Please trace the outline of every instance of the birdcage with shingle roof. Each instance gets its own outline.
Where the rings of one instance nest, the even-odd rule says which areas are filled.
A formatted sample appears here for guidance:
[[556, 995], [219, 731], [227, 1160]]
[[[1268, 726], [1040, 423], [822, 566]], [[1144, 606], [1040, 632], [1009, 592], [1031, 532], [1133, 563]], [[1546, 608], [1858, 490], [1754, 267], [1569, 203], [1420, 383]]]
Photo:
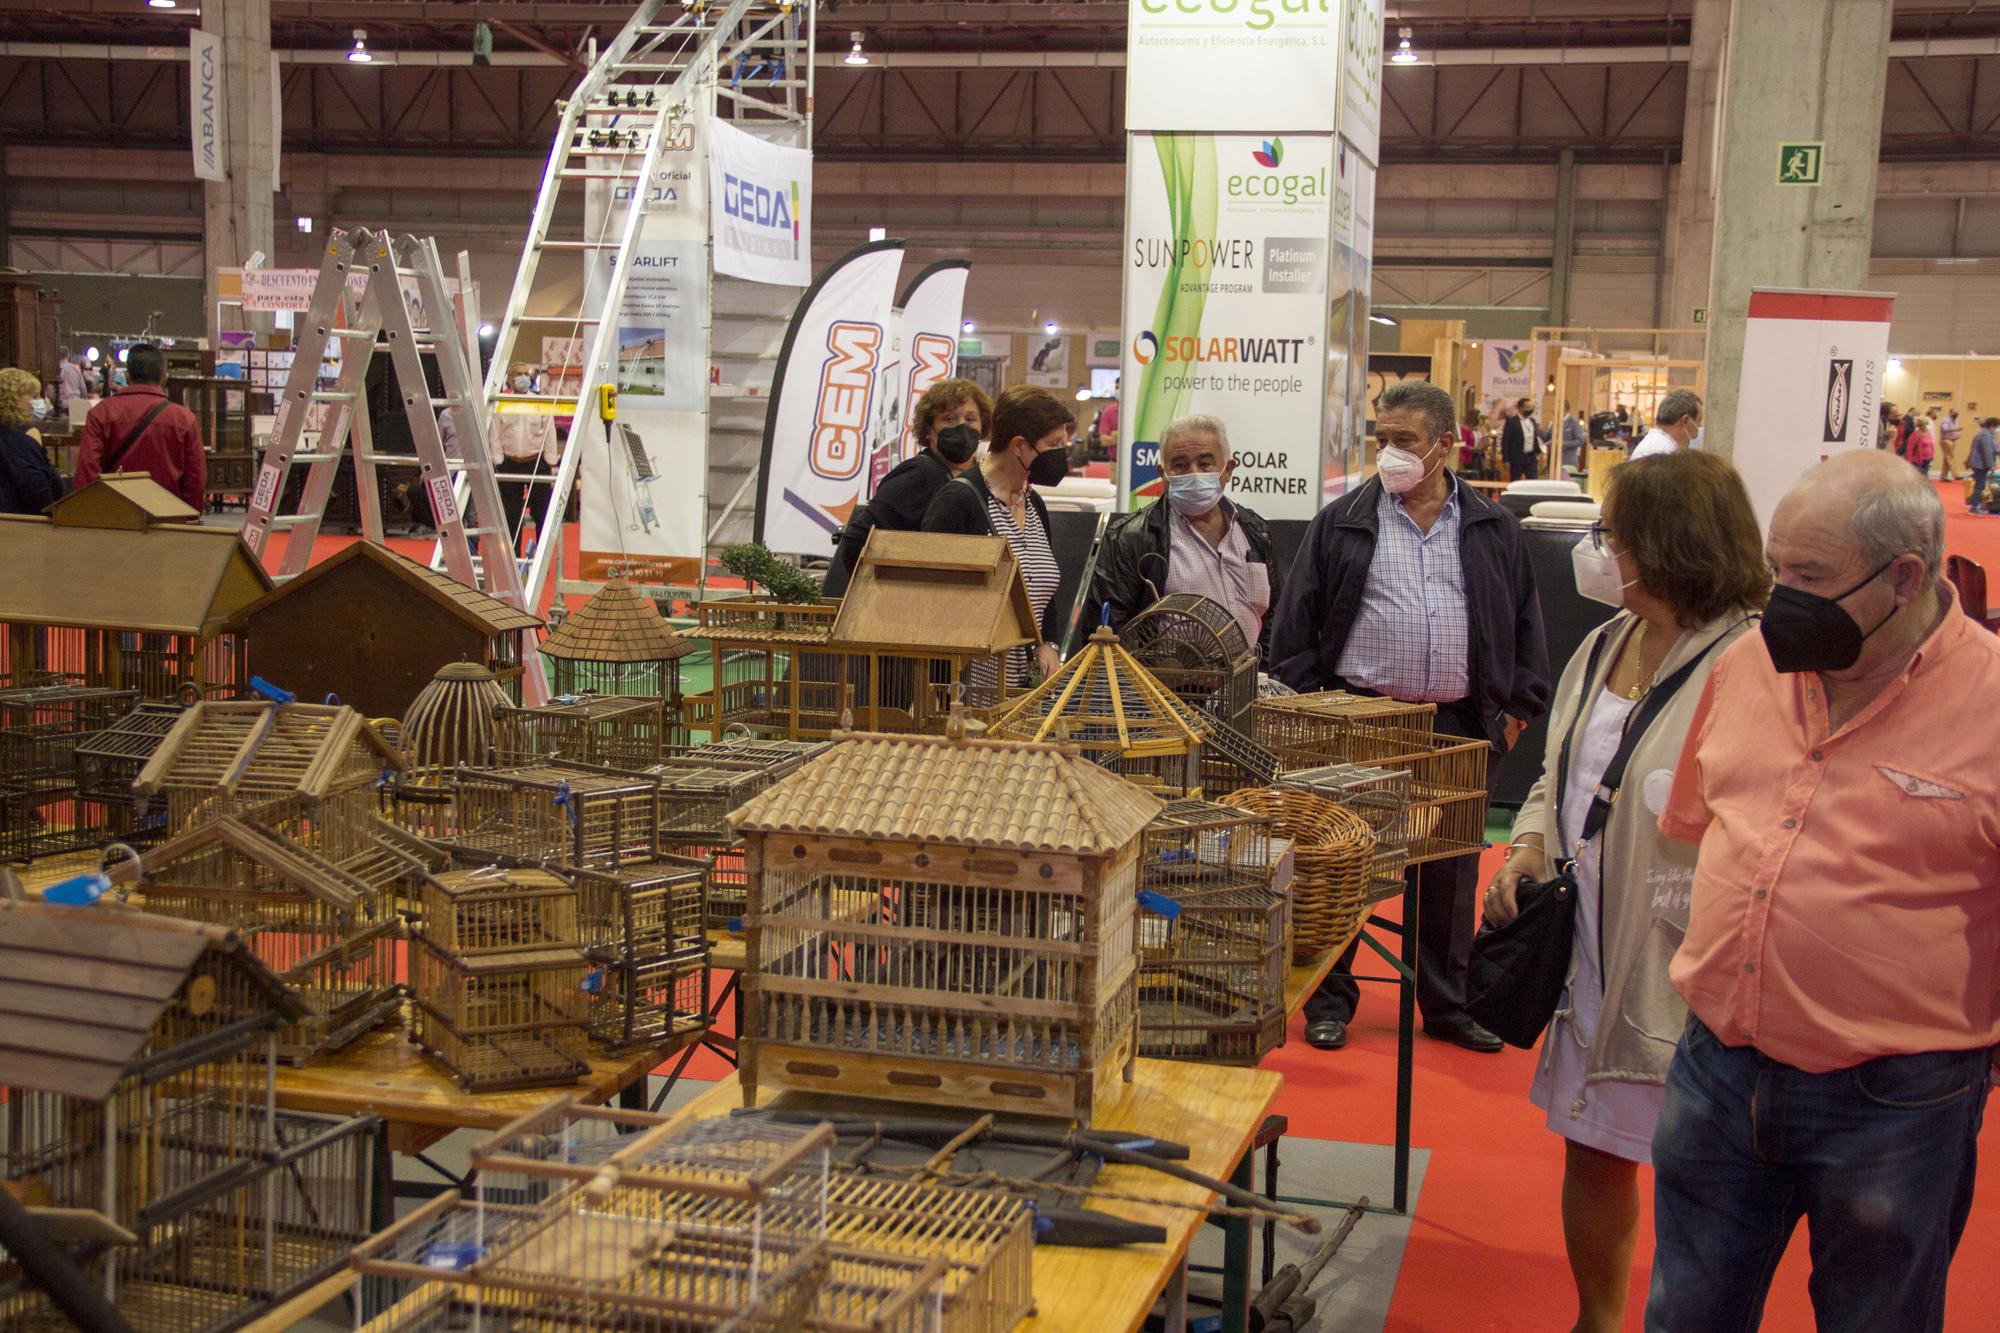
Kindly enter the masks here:
[[1062, 746], [1018, 742], [864, 734], [848, 739], [730, 815], [746, 844], [748, 953], [743, 1071], [745, 1087], [776, 1086], [1088, 1119], [1129, 1071], [1136, 1035], [1135, 919], [1139, 836], [1161, 802]]
[[[695, 644], [668, 624], [640, 590], [622, 578], [614, 578], [547, 635], [539, 651], [551, 663], [551, 687], [557, 695], [599, 694], [660, 699], [670, 725], [678, 728], [682, 704], [677, 661], [694, 649]], [[684, 733], [669, 737], [669, 746], [686, 743]]]

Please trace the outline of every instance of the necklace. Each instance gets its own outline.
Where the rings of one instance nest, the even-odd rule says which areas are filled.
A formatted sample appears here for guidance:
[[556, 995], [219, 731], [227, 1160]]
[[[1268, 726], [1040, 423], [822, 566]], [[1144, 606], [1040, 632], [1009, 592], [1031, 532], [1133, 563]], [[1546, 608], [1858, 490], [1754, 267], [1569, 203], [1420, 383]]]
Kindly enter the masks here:
[[[1644, 642], [1649, 623], [1640, 619], [1632, 637], [1630, 645], [1635, 671], [1643, 660]], [[1657, 665], [1654, 670], [1637, 679], [1631, 687], [1626, 691], [1625, 696], [1630, 702], [1642, 699], [1652, 686], [1657, 672]]]

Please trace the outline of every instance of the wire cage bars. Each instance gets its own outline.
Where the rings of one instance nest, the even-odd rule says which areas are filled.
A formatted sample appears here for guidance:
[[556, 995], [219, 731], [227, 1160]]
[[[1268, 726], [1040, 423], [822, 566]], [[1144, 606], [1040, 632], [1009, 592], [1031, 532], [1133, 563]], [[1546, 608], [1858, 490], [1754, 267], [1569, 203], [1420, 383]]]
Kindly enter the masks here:
[[708, 988], [706, 917], [707, 868], [699, 861], [664, 855], [656, 860], [570, 872], [577, 889], [580, 937], [594, 967], [589, 983], [589, 1036], [610, 1050], [658, 1044], [707, 1024]]
[[1169, 593], [1127, 622], [1119, 635], [1137, 660], [1194, 711], [1210, 714], [1229, 726], [1248, 731], [1249, 711], [1256, 695], [1257, 653], [1233, 615], [1221, 604], [1193, 593]]
[[665, 727], [661, 700], [590, 694], [559, 697], [546, 705], [526, 708], [504, 707], [497, 711], [496, 765], [505, 769], [558, 760], [621, 770], [640, 770], [662, 758]]
[[1140, 1054], [1147, 1057], [1252, 1063], [1283, 1040], [1286, 1017], [1284, 986], [1288, 961], [1289, 900], [1280, 881], [1288, 872], [1289, 843], [1272, 837], [1269, 820], [1236, 808], [1197, 801], [1171, 802], [1142, 834], [1138, 917]]
[[449, 844], [525, 864], [562, 864], [580, 867], [612, 866], [623, 860], [649, 858], [659, 853], [657, 780], [642, 775], [558, 762], [505, 770], [481, 771], [461, 767], [456, 774]]
[[71, 682], [115, 690], [131, 689], [148, 701], [174, 701], [189, 687], [206, 699], [233, 698], [248, 682], [247, 641], [235, 632], [200, 636], [189, 633], [139, 632], [114, 629], [31, 624], [0, 619], [0, 683], [17, 687]]

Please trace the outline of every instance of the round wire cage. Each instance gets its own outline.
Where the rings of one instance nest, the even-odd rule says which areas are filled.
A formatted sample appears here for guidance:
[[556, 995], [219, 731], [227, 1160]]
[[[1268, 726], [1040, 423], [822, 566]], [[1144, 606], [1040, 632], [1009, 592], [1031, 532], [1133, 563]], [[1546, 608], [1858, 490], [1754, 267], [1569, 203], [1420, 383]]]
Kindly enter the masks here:
[[1127, 622], [1119, 636], [1134, 657], [1189, 706], [1232, 722], [1246, 714], [1257, 694], [1257, 655], [1234, 616], [1220, 603], [1193, 593], [1170, 593]]

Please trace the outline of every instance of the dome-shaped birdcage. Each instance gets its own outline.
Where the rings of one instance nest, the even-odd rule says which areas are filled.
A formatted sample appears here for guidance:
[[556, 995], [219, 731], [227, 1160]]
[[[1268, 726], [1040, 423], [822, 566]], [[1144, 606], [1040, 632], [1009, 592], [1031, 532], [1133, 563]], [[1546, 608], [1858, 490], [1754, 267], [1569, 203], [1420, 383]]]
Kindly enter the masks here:
[[1193, 593], [1170, 593], [1127, 622], [1119, 636], [1134, 658], [1186, 704], [1240, 727], [1257, 693], [1257, 656], [1234, 616], [1220, 603]]
[[400, 740], [409, 768], [404, 785], [447, 786], [457, 766], [482, 767], [490, 765], [497, 737], [496, 712], [511, 703], [492, 672], [480, 663], [460, 662], [443, 666], [413, 701], [402, 725]]

